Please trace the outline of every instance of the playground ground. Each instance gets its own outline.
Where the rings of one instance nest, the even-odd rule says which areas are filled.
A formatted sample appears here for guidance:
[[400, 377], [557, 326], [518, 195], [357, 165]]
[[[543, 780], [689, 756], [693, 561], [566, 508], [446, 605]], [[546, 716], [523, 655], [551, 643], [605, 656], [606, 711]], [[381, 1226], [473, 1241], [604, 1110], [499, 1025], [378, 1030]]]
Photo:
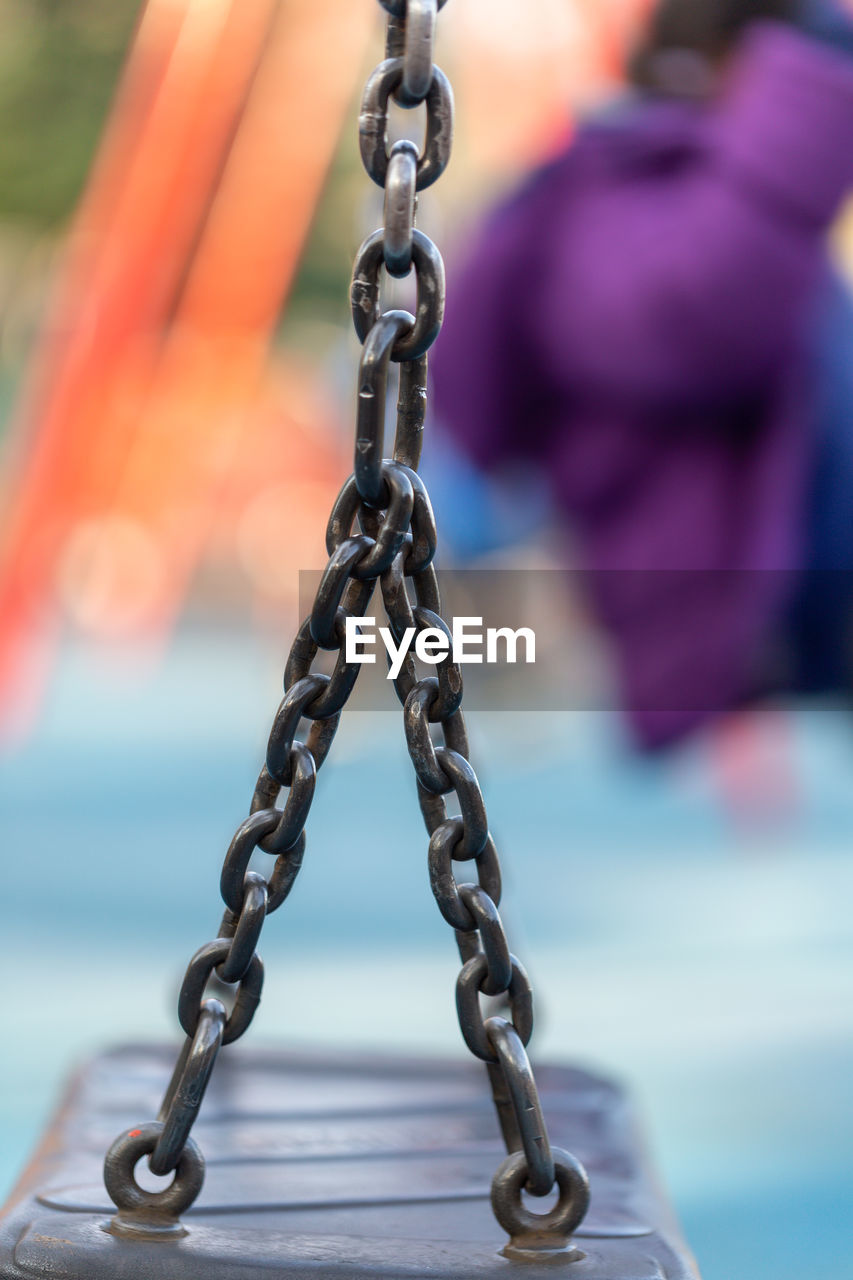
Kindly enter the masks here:
[[[663, 763], [640, 763], [621, 749], [615, 724], [605, 713], [471, 715], [472, 744], [506, 869], [506, 919], [535, 983], [541, 1012], [536, 1057], [573, 1057], [624, 1077], [640, 1100], [655, 1153], [707, 1280], [840, 1280], [853, 1276], [850, 1225], [853, 1125], [850, 1079], [853, 978], [853, 727], [839, 711], [799, 711], [783, 718], [789, 774], [781, 812], [738, 818], [724, 805], [703, 744]], [[164, 662], [145, 673], [131, 660], [70, 648], [63, 651], [37, 734], [3, 760], [4, 950], [15, 961], [3, 1000], [6, 1027], [0, 1119], [0, 1191], [7, 1191], [42, 1127], [68, 1068], [103, 1045], [129, 1039], [175, 1037], [174, 996], [188, 954], [217, 931], [219, 863], [233, 828], [245, 813], [279, 687], [280, 657], [259, 637], [183, 631]], [[262, 950], [268, 973], [265, 998], [251, 1033], [255, 1041], [420, 1048], [429, 1053], [461, 1053], [453, 1013], [454, 944], [428, 893], [426, 849], [397, 710], [351, 714], [319, 783], [304, 870], [289, 903], [267, 923]]]

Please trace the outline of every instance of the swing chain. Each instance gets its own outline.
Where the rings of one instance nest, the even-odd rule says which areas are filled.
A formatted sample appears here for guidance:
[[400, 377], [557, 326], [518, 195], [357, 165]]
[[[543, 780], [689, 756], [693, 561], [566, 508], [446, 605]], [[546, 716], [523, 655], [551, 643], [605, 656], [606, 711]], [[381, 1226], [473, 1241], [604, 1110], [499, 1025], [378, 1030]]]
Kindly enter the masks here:
[[[284, 673], [284, 696], [277, 710], [247, 819], [240, 824], [225, 855], [219, 886], [225, 907], [217, 938], [203, 945], [191, 959], [179, 992], [178, 1017], [186, 1038], [156, 1121], [119, 1135], [105, 1158], [105, 1184], [119, 1211], [110, 1228], [118, 1234], [160, 1234], [182, 1230], [177, 1221], [201, 1190], [205, 1162], [190, 1135], [220, 1048], [245, 1034], [260, 1000], [264, 970], [256, 950], [265, 919], [287, 900], [300, 869], [305, 849], [305, 827], [321, 769], [361, 666], [346, 659], [347, 620], [364, 615], [378, 585], [397, 645], [408, 637], [408, 654], [394, 683], [403, 708], [404, 730], [429, 840], [429, 880], [440, 911], [455, 932], [463, 964], [457, 983], [457, 1007], [463, 1038], [473, 1054], [486, 1062], [508, 1155], [492, 1182], [492, 1203], [497, 1218], [521, 1250], [561, 1250], [583, 1217], [589, 1200], [586, 1175], [574, 1158], [550, 1145], [526, 1047], [533, 1029], [531, 987], [523, 967], [510, 952], [500, 916], [501, 874], [479, 784], [469, 761], [460, 669], [447, 653], [430, 677], [420, 678], [410, 650], [415, 637], [448, 638], [433, 561], [438, 537], [429, 497], [418, 472], [426, 406], [427, 351], [442, 327], [445, 270], [438, 249], [415, 225], [417, 193], [436, 180], [449, 162], [454, 102], [448, 81], [432, 61], [435, 19], [445, 0], [379, 0], [388, 13], [387, 58], [368, 79], [359, 122], [360, 151], [368, 174], [385, 190], [385, 225], [366, 239], [356, 257], [351, 288], [352, 318], [361, 343], [354, 471], [334, 504], [326, 529], [327, 562], [311, 610], [293, 642]], [[406, 108], [426, 105], [427, 125], [423, 150], [407, 139], [387, 148], [390, 97]], [[416, 273], [416, 312], [382, 310], [379, 285], [383, 266], [392, 277]], [[395, 442], [391, 459], [383, 457], [389, 363], [400, 365]], [[163, 1192], [142, 1191], [133, 1170], [142, 1154], [155, 1174], [177, 1173], [172, 1184]], [[558, 1184], [557, 1205], [546, 1214], [531, 1214], [523, 1205], [522, 1190], [545, 1197]], [[502, 999], [510, 1018], [483, 1015], [480, 996]], [[476, 882], [457, 883], [453, 862], [474, 863]], [[267, 875], [249, 867], [257, 850], [276, 859]], [[336, 655], [331, 675], [313, 669], [320, 649]], [[449, 816], [446, 798], [453, 794], [461, 812]], [[441, 730], [442, 743], [433, 742], [432, 726]], [[309, 724], [303, 739], [296, 737], [303, 720]]]
[[[590, 1200], [586, 1172], [571, 1155], [551, 1146], [526, 1048], [533, 1031], [532, 986], [522, 965], [511, 953], [498, 910], [501, 898], [500, 864], [488, 824], [482, 791], [469, 760], [468, 738], [462, 708], [462, 675], [448, 650], [436, 665], [436, 674], [419, 679], [412, 653], [415, 637], [427, 633], [436, 640], [451, 636], [442, 613], [437, 578], [432, 565], [412, 571], [401, 552], [379, 581], [384, 607], [397, 647], [408, 638], [407, 653], [394, 687], [403, 706], [405, 740], [416, 775], [419, 803], [430, 840], [428, 860], [431, 887], [440, 912], [455, 931], [463, 966], [457, 982], [456, 1000], [461, 1033], [470, 1052], [487, 1064], [499, 1121], [509, 1154], [492, 1181], [492, 1204], [497, 1219], [511, 1235], [514, 1247], [521, 1251], [562, 1250], [585, 1215]], [[523, 1208], [522, 1191], [541, 1197], [552, 1192], [556, 1181], [559, 1192], [557, 1204], [548, 1214], [534, 1214]], [[510, 1018], [483, 1015], [480, 996], [501, 997]], [[476, 882], [457, 883], [452, 863], [474, 863]], [[460, 814], [449, 816], [446, 799], [454, 794]], [[442, 744], [433, 741], [432, 726], [440, 728]], [[407, 582], [411, 580], [415, 601], [409, 598]]]
[[[511, 953], [499, 913], [502, 877], [479, 783], [469, 760], [468, 740], [462, 709], [462, 674], [449, 649], [435, 666], [436, 675], [419, 678], [412, 652], [416, 637], [441, 642], [451, 638], [441, 612], [440, 594], [431, 554], [418, 557], [419, 540], [414, 517], [411, 537], [379, 579], [383, 604], [397, 647], [405, 646], [406, 656], [394, 684], [403, 708], [405, 738], [416, 776], [419, 803], [429, 837], [429, 878], [440, 912], [455, 931], [463, 965], [457, 984], [457, 1010], [463, 1038], [473, 1054], [487, 1063], [496, 1108], [509, 1155], [493, 1179], [491, 1205], [519, 1252], [561, 1251], [586, 1214], [590, 1186], [584, 1168], [569, 1154], [551, 1146], [526, 1048], [533, 1031], [532, 991], [524, 968]], [[415, 336], [442, 322], [431, 292], [440, 273], [443, 305], [443, 270], [440, 256], [414, 227], [416, 193], [434, 181], [449, 161], [453, 95], [437, 67], [413, 89], [418, 46], [432, 41], [437, 0], [379, 0], [389, 13], [385, 61], [368, 82], [360, 123], [362, 156], [369, 175], [385, 185], [385, 226], [366, 241], [357, 258], [352, 293], [354, 321], [364, 347], [360, 373], [355, 482], [365, 513], [379, 493], [388, 361], [426, 356]], [[415, 266], [419, 307], [409, 335], [402, 338], [396, 328], [399, 313], [380, 313], [376, 279], [380, 248], [388, 274], [402, 275]], [[427, 129], [422, 156], [409, 141], [397, 142], [388, 155], [386, 144], [389, 95], [405, 108], [426, 101]], [[533, 1214], [523, 1206], [522, 1191], [543, 1198], [557, 1183], [558, 1203], [546, 1214]], [[482, 1014], [480, 996], [503, 997], [510, 1019]], [[474, 862], [477, 883], [457, 883], [453, 862]], [[446, 796], [454, 794], [460, 815], [448, 815]], [[399, 419], [393, 459], [402, 462]], [[433, 741], [432, 725], [440, 726], [442, 745]], [[418, 490], [422, 510], [429, 510], [428, 495]], [[416, 469], [419, 457], [408, 454], [404, 461]], [[403, 362], [400, 375], [401, 394], [408, 363]]]

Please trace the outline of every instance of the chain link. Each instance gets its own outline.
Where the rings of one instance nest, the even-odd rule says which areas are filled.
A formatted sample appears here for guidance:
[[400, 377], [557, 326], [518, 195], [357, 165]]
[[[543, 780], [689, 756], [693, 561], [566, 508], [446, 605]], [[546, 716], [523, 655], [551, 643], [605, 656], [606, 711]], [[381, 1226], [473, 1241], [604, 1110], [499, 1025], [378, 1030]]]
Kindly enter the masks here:
[[[226, 851], [220, 883], [225, 909], [217, 937], [199, 948], [189, 963], [179, 994], [178, 1018], [187, 1037], [156, 1122], [120, 1135], [106, 1156], [104, 1182], [119, 1211], [113, 1229], [124, 1232], [155, 1215], [173, 1222], [192, 1202], [202, 1185], [204, 1162], [190, 1136], [220, 1047], [240, 1038], [252, 1021], [263, 987], [263, 967], [256, 950], [265, 919], [286, 900], [298, 875], [305, 849], [305, 828], [317, 780], [361, 668], [344, 654], [347, 619], [364, 615], [377, 585], [396, 643], [408, 638], [408, 653], [394, 682], [429, 842], [429, 878], [437, 906], [455, 932], [463, 964], [455, 993], [461, 1033], [471, 1053], [486, 1063], [509, 1155], [492, 1182], [493, 1211], [514, 1240], [529, 1249], [562, 1249], [586, 1212], [588, 1185], [580, 1164], [550, 1144], [526, 1047], [533, 1030], [532, 992], [526, 973], [509, 948], [499, 911], [502, 875], [479, 783], [470, 763], [459, 666], [452, 659], [433, 560], [438, 537], [429, 497], [418, 472], [424, 426], [428, 351], [440, 330], [444, 308], [444, 265], [436, 245], [415, 226], [419, 193], [440, 178], [450, 159], [453, 124], [453, 91], [432, 57], [436, 19], [446, 0], [379, 0], [388, 14], [386, 56], [365, 87], [359, 123], [360, 152], [367, 174], [384, 189], [384, 225], [365, 240], [356, 257], [350, 292], [354, 325], [363, 348], [358, 375], [354, 470], [334, 504], [326, 529], [327, 562], [309, 616], [296, 634], [285, 669], [284, 688], [249, 811]], [[409, 139], [388, 146], [388, 117], [391, 98], [406, 109], [425, 104], [426, 128], [422, 149]], [[416, 313], [381, 309], [382, 268], [391, 276], [416, 275]], [[399, 364], [396, 434], [391, 458], [384, 455], [388, 381], [391, 363]], [[134, 1179], [134, 1165], [142, 1154], [156, 1174], [178, 1173], [165, 1192], [143, 1192]], [[418, 636], [448, 648], [431, 675], [419, 675], [412, 650]], [[547, 1214], [532, 1214], [523, 1204], [522, 1191], [545, 1197], [557, 1184], [558, 1202]], [[480, 996], [501, 997], [507, 1017], [484, 1016]], [[312, 670], [320, 649], [337, 655], [331, 676]], [[249, 868], [257, 851], [276, 859], [268, 876]], [[453, 863], [471, 863], [476, 880], [456, 882]], [[447, 812], [451, 797], [460, 813]]]

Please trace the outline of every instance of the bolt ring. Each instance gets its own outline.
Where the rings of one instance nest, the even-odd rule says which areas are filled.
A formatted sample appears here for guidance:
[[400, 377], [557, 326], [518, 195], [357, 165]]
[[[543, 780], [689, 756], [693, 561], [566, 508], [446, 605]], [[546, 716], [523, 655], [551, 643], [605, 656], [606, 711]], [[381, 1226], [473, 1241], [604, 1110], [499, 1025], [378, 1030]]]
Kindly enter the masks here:
[[524, 1153], [519, 1151], [512, 1154], [501, 1164], [492, 1182], [491, 1201], [494, 1214], [499, 1223], [513, 1239], [527, 1237], [553, 1237], [557, 1241], [566, 1242], [578, 1228], [587, 1213], [590, 1196], [589, 1181], [583, 1166], [572, 1155], [560, 1148], [553, 1148], [555, 1179], [559, 1194], [557, 1204], [546, 1214], [536, 1214], [527, 1209], [522, 1202], [522, 1191], [528, 1179], [528, 1167]]
[[203, 1157], [196, 1143], [189, 1137], [176, 1167], [174, 1181], [162, 1191], [153, 1192], [142, 1189], [135, 1180], [134, 1169], [140, 1158], [153, 1152], [164, 1129], [162, 1122], [149, 1122], [138, 1128], [123, 1132], [107, 1151], [104, 1164], [104, 1184], [111, 1199], [120, 1211], [154, 1210], [158, 1214], [176, 1220], [190, 1207], [197, 1197], [203, 1185], [205, 1165]]

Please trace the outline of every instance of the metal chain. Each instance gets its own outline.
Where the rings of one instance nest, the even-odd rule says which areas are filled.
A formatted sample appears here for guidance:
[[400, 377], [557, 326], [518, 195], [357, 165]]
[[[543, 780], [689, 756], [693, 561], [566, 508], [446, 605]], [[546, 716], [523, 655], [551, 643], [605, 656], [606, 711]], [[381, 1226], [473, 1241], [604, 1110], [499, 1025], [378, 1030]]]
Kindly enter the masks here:
[[[454, 99], [448, 81], [432, 60], [436, 17], [446, 0], [379, 0], [388, 14], [386, 57], [367, 80], [359, 123], [360, 151], [367, 172], [384, 191], [384, 225], [365, 240], [356, 257], [351, 288], [353, 323], [363, 347], [359, 370], [354, 472], [335, 501], [326, 530], [327, 562], [311, 611], [294, 640], [285, 670], [284, 697], [276, 714], [250, 809], [226, 852], [220, 883], [225, 912], [217, 936], [193, 955], [181, 986], [177, 1013], [186, 1038], [156, 1121], [121, 1134], [105, 1157], [105, 1184], [119, 1211], [112, 1228], [122, 1233], [169, 1231], [197, 1196], [203, 1182], [204, 1159], [190, 1136], [219, 1050], [246, 1032], [260, 1000], [264, 970], [256, 949], [264, 922], [288, 897], [303, 860], [307, 819], [317, 780], [360, 668], [345, 659], [346, 618], [364, 615], [377, 583], [396, 642], [428, 632], [448, 637], [433, 561], [438, 540], [430, 500], [418, 472], [426, 406], [427, 352], [441, 328], [444, 306], [444, 266], [437, 246], [415, 226], [418, 193], [439, 179], [451, 156]], [[456, 994], [461, 1032], [472, 1054], [486, 1062], [508, 1155], [491, 1186], [494, 1213], [515, 1244], [526, 1249], [562, 1249], [586, 1212], [589, 1195], [587, 1176], [575, 1158], [550, 1145], [526, 1048], [533, 1028], [531, 987], [526, 973], [509, 948], [499, 914], [502, 878], [479, 784], [469, 761], [460, 669], [448, 653], [431, 676], [419, 678], [411, 649], [394, 684], [404, 708], [404, 729], [428, 834], [430, 883], [441, 913], [455, 931], [463, 963]], [[391, 97], [405, 109], [425, 104], [426, 128], [422, 149], [409, 139], [387, 146]], [[416, 272], [416, 313], [381, 308], [382, 266], [394, 278]], [[400, 364], [393, 458], [384, 458], [387, 385], [391, 362]], [[176, 1174], [166, 1192], [144, 1192], [135, 1181], [134, 1165], [145, 1154], [155, 1175]], [[557, 1184], [558, 1200], [551, 1212], [533, 1215], [523, 1204], [522, 1191], [547, 1196]], [[480, 995], [503, 996], [510, 1018], [483, 1015]], [[338, 654], [331, 676], [311, 669], [320, 648]], [[473, 862], [477, 881], [459, 884], [454, 877], [453, 862]], [[268, 876], [249, 868], [258, 849], [276, 859]], [[460, 815], [448, 816], [446, 796], [455, 795]], [[296, 736], [302, 721], [310, 725], [303, 741]], [[442, 744], [433, 742], [432, 726], [441, 730]]]

